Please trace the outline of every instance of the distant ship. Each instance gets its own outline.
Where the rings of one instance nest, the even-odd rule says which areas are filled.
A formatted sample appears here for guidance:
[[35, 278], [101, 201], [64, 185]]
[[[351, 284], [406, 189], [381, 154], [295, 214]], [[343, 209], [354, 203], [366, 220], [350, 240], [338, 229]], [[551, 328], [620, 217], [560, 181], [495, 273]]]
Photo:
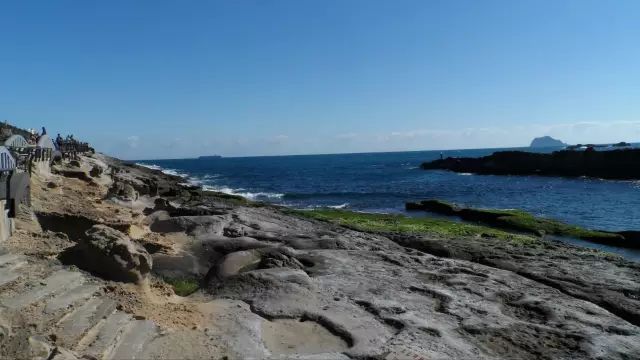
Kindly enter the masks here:
[[197, 158], [200, 160], [206, 160], [219, 159], [223, 157], [219, 155], [210, 155], [208, 156], [201, 156]]

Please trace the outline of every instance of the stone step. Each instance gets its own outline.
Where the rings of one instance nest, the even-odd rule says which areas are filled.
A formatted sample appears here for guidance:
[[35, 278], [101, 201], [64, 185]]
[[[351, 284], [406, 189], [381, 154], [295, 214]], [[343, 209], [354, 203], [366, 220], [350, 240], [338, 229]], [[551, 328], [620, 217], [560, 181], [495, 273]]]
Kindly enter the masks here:
[[13, 263], [20, 260], [24, 260], [24, 256], [19, 255], [10, 253], [8, 253], [0, 255], [0, 267], [4, 267], [7, 264]]
[[145, 345], [155, 338], [159, 333], [157, 325], [153, 322], [148, 320], [138, 320], [130, 323], [123, 334], [120, 341], [111, 353], [104, 358], [116, 360], [123, 359], [140, 359]]
[[34, 303], [50, 295], [62, 292], [68, 289], [76, 286], [84, 281], [84, 278], [82, 274], [78, 272], [65, 270], [59, 270], [42, 281], [42, 285], [37, 286], [30, 290], [7, 299], [2, 299], [2, 305], [12, 309], [18, 309]]
[[58, 339], [59, 344], [71, 348], [75, 347], [78, 343], [90, 329], [97, 325], [101, 320], [114, 312], [116, 307], [116, 302], [110, 299], [99, 297], [93, 297], [72, 312], [63, 317], [58, 323], [58, 330], [56, 334]]
[[24, 256], [13, 254], [7, 253], [0, 256], [0, 286], [7, 284], [21, 277], [21, 272], [17, 270], [27, 264], [27, 260]]
[[97, 292], [99, 291], [99, 286], [92, 284], [86, 284], [75, 287], [56, 295], [46, 302], [45, 313], [50, 314], [62, 309], [65, 309], [79, 301], [87, 299]]
[[0, 268], [0, 286], [2, 286], [15, 280], [19, 278], [20, 274], [12, 270]]
[[75, 350], [96, 359], [101, 359], [105, 358], [107, 354], [111, 352], [117, 344], [127, 327], [132, 321], [132, 317], [128, 314], [120, 311], [116, 311], [105, 319], [97, 330], [97, 331], [93, 339], [85, 346], [82, 344]]

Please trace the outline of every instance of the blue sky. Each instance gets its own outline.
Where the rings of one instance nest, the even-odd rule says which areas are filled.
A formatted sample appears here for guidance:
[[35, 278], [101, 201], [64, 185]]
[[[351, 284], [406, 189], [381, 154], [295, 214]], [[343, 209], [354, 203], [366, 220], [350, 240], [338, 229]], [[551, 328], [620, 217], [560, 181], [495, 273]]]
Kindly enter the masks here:
[[183, 157], [205, 154], [220, 154], [230, 156], [467, 148], [527, 145], [533, 136], [552, 135], [568, 142], [640, 141], [640, 1], [543, 0], [523, 1], [392, 0], [164, 1], [57, 1], [13, 1], [0, 4], [0, 118], [25, 127], [46, 125], [50, 132], [72, 133], [93, 143], [99, 150], [129, 159]]

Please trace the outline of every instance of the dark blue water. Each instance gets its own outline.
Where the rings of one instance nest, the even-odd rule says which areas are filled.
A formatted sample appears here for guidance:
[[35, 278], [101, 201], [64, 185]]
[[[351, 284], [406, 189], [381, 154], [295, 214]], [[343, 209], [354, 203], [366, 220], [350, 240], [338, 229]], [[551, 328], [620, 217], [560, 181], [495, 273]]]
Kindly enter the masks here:
[[[158, 166], [168, 171], [188, 176], [190, 181], [215, 190], [241, 195], [252, 199], [272, 202], [297, 208], [332, 207], [374, 212], [403, 212], [405, 201], [436, 198], [474, 207], [526, 210], [536, 215], [553, 218], [592, 229], [617, 230], [640, 230], [640, 181], [617, 181], [594, 179], [527, 176], [500, 176], [461, 174], [443, 171], [425, 171], [418, 168], [421, 162], [440, 158], [440, 151], [382, 153], [263, 157], [137, 161], [142, 164]], [[492, 154], [496, 149], [445, 151], [444, 156], [482, 156]]]

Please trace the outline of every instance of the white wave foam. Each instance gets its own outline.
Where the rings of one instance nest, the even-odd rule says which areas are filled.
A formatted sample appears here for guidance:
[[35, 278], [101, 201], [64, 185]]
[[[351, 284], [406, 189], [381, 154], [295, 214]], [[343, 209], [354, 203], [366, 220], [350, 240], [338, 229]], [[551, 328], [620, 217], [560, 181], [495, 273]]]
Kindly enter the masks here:
[[344, 204], [330, 206], [326, 206], [327, 208], [338, 209], [343, 209], [348, 207], [349, 205], [349, 203], [342, 203]]
[[136, 163], [136, 165], [155, 170], [158, 170], [166, 174], [184, 178], [186, 181], [180, 184], [187, 186], [197, 186], [202, 188], [202, 190], [207, 191], [219, 192], [243, 197], [252, 200], [276, 200], [280, 199], [285, 195], [280, 193], [258, 192], [249, 192], [241, 188], [234, 189], [224, 186], [217, 186], [206, 184], [208, 182], [220, 177], [220, 174], [209, 174], [199, 177], [190, 176], [187, 174], [174, 169], [166, 169], [154, 164], [150, 164]]
[[237, 189], [233, 189], [225, 186], [217, 186], [203, 185], [203, 190], [208, 191], [219, 192], [227, 194], [232, 195], [240, 196], [252, 200], [275, 200], [280, 199], [285, 195], [280, 193], [258, 192], [253, 192], [243, 191], [246, 190], [241, 188]]
[[150, 169], [155, 170], [161, 170], [163, 169], [159, 166], [151, 164], [137, 163], [134, 164], [136, 165]]
[[158, 170], [168, 175], [176, 176], [184, 178], [188, 178], [189, 176], [188, 174], [179, 172], [178, 170], [174, 169], [166, 169], [154, 164], [150, 164], [136, 163], [136, 165], [150, 169], [154, 170]]
[[463, 176], [470, 176], [474, 174], [470, 173], [458, 173], [458, 175]]

